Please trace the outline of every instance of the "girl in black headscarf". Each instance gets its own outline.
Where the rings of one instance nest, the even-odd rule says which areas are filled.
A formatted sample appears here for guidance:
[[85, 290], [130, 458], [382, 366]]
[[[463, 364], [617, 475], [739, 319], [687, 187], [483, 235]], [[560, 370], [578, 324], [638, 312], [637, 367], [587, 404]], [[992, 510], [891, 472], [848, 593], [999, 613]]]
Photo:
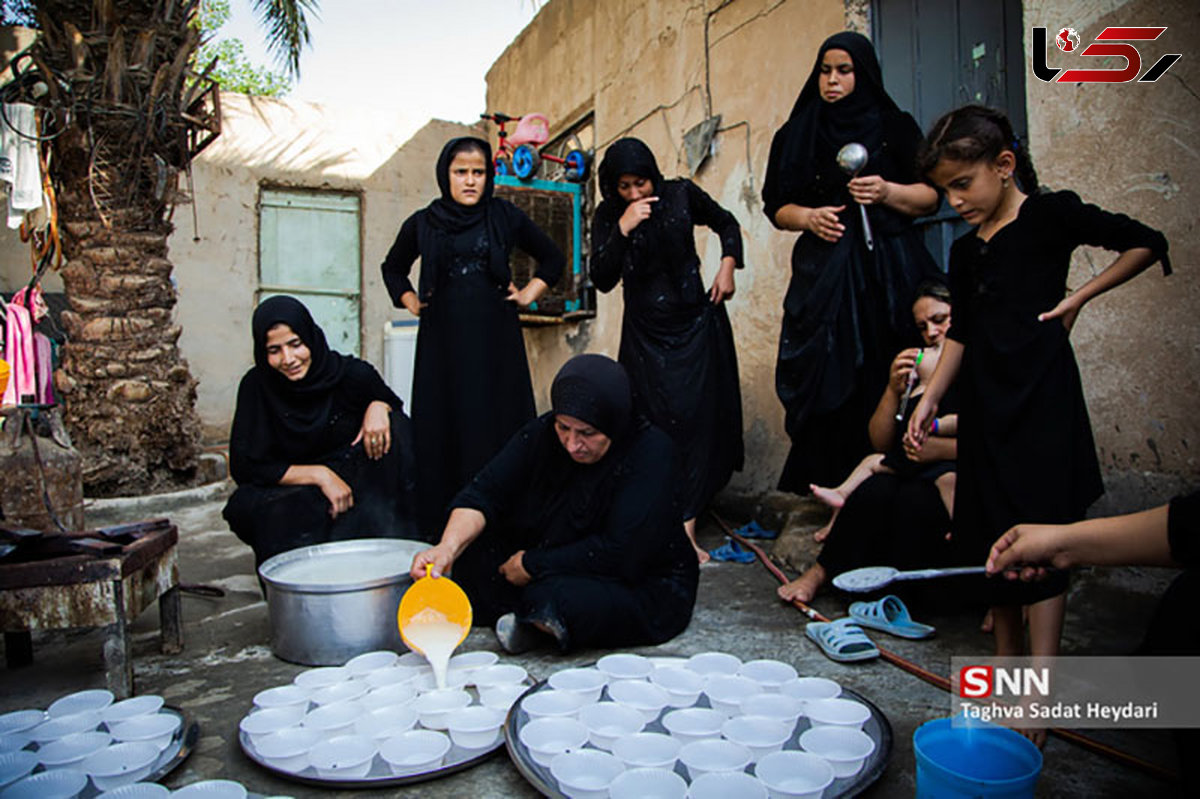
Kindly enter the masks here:
[[[490, 146], [482, 139], [467, 137], [448, 141], [435, 168], [442, 196], [406, 220], [381, 267], [393, 303], [420, 317], [415, 366], [412, 409], [416, 440], [420, 525], [423, 535], [434, 536], [444, 523], [450, 500], [523, 424], [535, 416], [535, 404], [517, 308], [531, 305], [560, 275], [566, 260], [560, 250], [518, 207], [493, 197], [493, 166]], [[508, 258], [514, 245], [531, 255], [540, 265], [534, 278], [519, 291], [512, 282]], [[417, 288], [408, 275], [417, 256], [423, 260]]]
[[[695, 518], [743, 463], [742, 415], [736, 353], [724, 301], [734, 294], [734, 269], [743, 266], [740, 227], [734, 217], [688, 179], [664, 180], [648, 147], [638, 139], [624, 138], [609, 146], [598, 172], [603, 199], [594, 216], [591, 279], [603, 293], [623, 282], [624, 312], [619, 358], [632, 381], [635, 409], [671, 436], [681, 453], [683, 510], [687, 532], [702, 563], [709, 554], [694, 544]], [[718, 234], [722, 249], [721, 266], [711, 288], [705, 292], [692, 229], [703, 224]]]
[[[786, 412], [785, 427], [793, 443], [780, 480], [780, 489], [804, 493], [810, 484], [827, 485], [849, 471], [870, 449], [866, 424], [888, 377], [888, 360], [896, 350], [915, 345], [907, 317], [917, 283], [937, 271], [911, 219], [934, 210], [939, 200], [934, 190], [921, 182], [914, 163], [922, 135], [913, 117], [901, 111], [884, 90], [880, 69], [870, 42], [858, 33], [843, 32], [826, 39], [788, 120], [773, 139], [763, 192], [765, 214], [778, 229], [802, 231], [792, 251], [792, 279], [786, 294], [775, 385]], [[870, 159], [853, 181], [835, 163], [839, 149], [851, 141], [865, 145]], [[872, 244], [869, 248], [856, 202], [866, 208]]]
[[437, 577], [454, 567], [453, 577], [470, 596], [476, 624], [495, 624], [500, 643], [512, 653], [552, 639], [563, 650], [582, 647], [619, 647], [660, 643], [684, 631], [690, 619], [698, 581], [698, 565], [684, 531], [676, 493], [677, 477], [676, 450], [669, 436], [634, 414], [628, 378], [620, 365], [602, 355], [581, 355], [573, 358], [558, 372], [552, 387], [552, 410], [526, 425], [456, 498], [440, 544], [415, 556], [411, 573], [423, 577], [428, 563]]
[[336, 540], [367, 537], [412, 537], [415, 532], [411, 427], [400, 400], [369, 363], [329, 350], [324, 334], [304, 305], [291, 296], [276, 296], [263, 301], [252, 316], [254, 367], [241, 379], [230, 439], [230, 471], [238, 487], [222, 513], [235, 534], [254, 549], [257, 564], [278, 553], [303, 546]]

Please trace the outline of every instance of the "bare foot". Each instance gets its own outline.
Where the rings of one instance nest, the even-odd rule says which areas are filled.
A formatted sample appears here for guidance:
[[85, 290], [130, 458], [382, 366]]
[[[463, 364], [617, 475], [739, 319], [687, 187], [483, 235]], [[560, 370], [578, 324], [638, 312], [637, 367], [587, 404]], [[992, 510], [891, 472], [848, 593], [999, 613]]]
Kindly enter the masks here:
[[710, 554], [705, 550], [693, 543], [693, 546], [697, 556], [699, 564], [703, 565], [711, 560]]
[[815, 497], [832, 508], [840, 508], [845, 504], [845, 499], [837, 490], [810, 484], [809, 487]]
[[813, 534], [813, 540], [817, 542], [823, 542], [828, 536], [831, 530], [832, 520], [831, 521], [817, 530]]
[[983, 618], [980, 625], [980, 631], [984, 633], [990, 633], [993, 631], [994, 623], [994, 618], [992, 610], [989, 609]]
[[806, 603], [812, 600], [820, 586], [825, 582], [826, 572], [820, 564], [814, 564], [798, 578], [778, 588], [777, 593], [780, 598], [785, 601], [799, 600]]

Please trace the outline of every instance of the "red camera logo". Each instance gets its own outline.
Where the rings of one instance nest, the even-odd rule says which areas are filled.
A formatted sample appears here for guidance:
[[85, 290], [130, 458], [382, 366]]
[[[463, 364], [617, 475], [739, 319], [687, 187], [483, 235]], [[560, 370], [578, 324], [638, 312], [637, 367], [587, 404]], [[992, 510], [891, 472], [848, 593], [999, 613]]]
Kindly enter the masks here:
[[983, 665], [972, 665], [960, 668], [959, 679], [959, 696], [968, 699], [982, 699], [994, 696], [1027, 696], [1035, 694], [1048, 697], [1050, 691], [1049, 668], [1008, 668]]
[[[1180, 58], [1182, 54], [1165, 54], [1138, 78], [1142, 63], [1140, 51], [1128, 41], [1155, 41], [1166, 31], [1166, 27], [1109, 26], [1096, 37], [1096, 41], [1079, 52], [1080, 56], [1119, 57], [1126, 61], [1125, 67], [1081, 69], [1050, 68], [1047, 64], [1047, 27], [1032, 27], [1032, 48], [1033, 74], [1040, 80], [1047, 82], [1070, 83], [1120, 83], [1132, 81], [1136, 78], [1138, 82], [1155, 82]], [[1077, 52], [1080, 38], [1074, 28], [1064, 27], [1056, 34], [1055, 43], [1061, 52], [1072, 53]]]

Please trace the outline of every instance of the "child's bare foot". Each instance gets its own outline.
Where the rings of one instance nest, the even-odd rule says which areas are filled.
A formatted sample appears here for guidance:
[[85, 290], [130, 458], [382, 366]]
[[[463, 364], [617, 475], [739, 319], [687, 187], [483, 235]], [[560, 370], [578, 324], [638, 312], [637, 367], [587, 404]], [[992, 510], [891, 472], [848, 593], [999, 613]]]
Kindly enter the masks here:
[[825, 582], [826, 576], [824, 568], [819, 564], [814, 564], [798, 578], [778, 588], [777, 593], [780, 598], [785, 601], [799, 600], [806, 603], [812, 600], [820, 586]]
[[832, 520], [830, 522], [813, 532], [813, 540], [817, 542], [823, 542], [828, 536], [831, 530]]
[[809, 487], [814, 496], [830, 507], [837, 509], [842, 507], [845, 502], [845, 498], [835, 489], [818, 486], [810, 483]]

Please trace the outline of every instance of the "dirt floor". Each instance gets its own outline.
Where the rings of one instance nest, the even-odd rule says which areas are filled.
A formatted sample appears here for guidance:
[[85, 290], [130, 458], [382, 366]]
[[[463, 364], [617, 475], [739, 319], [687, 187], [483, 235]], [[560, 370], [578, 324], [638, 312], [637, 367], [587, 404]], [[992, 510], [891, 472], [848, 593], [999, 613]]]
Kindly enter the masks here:
[[[240, 752], [236, 727], [258, 690], [288, 682], [302, 669], [271, 655], [267, 609], [259, 593], [250, 551], [231, 534], [220, 516], [224, 492], [219, 486], [173, 496], [98, 503], [89, 510], [90, 525], [167, 515], [180, 529], [180, 575], [182, 581], [221, 587], [224, 598], [184, 597], [185, 650], [169, 657], [158, 652], [158, 614], [151, 608], [134, 624], [135, 691], [160, 694], [200, 723], [200, 738], [193, 755], [164, 781], [173, 788], [206, 778], [236, 778], [255, 793], [307, 797], [328, 796], [332, 791], [286, 782], [260, 768]], [[802, 635], [806, 617], [775, 599], [776, 580], [760, 564], [704, 566], [695, 614], [687, 632], [665, 645], [635, 650], [647, 654], [688, 655], [707, 650], [727, 650], [745, 659], [774, 658], [792, 663], [801, 674], [831, 677], [869, 698], [886, 714], [894, 734], [894, 748], [882, 778], [864, 794], [872, 797], [912, 796], [916, 787], [912, 734], [921, 723], [951, 713], [948, 694], [883, 661], [845, 666], [828, 660]], [[1169, 572], [1125, 569], [1106, 572], [1083, 571], [1074, 580], [1064, 636], [1064, 654], [1121, 654], [1135, 647]], [[103, 685], [100, 637], [96, 632], [36, 634], [33, 666], [6, 671], [0, 689], [0, 711], [43, 706], [64, 693]], [[1045, 748], [1045, 763], [1037, 792], [1039, 796], [1174, 796], [1171, 785], [1053, 737]], [[928, 591], [909, 602], [915, 618], [938, 627], [936, 638], [914, 642], [876, 634], [875, 641], [937, 674], [948, 674], [951, 655], [989, 654], [991, 639], [977, 630], [983, 611], [974, 607], [949, 607], [937, 591]], [[466, 772], [407, 788], [342, 793], [355, 796], [504, 797], [538, 795], [503, 753]], [[806, 534], [823, 519], [817, 510], [777, 496], [759, 504], [739, 503], [725, 509], [738, 524], [755, 515], [765, 526], [788, 525], [787, 540], [777, 546], [798, 567], [812, 552]], [[1089, 732], [1091, 736], [1174, 771], [1174, 747], [1164, 731]], [[603, 652], [583, 651], [564, 657], [539, 652], [509, 659], [541, 677], [566, 666], [594, 662]], [[834, 592], [820, 595], [814, 605], [827, 616], [843, 616], [848, 601]], [[476, 628], [462, 647], [500, 651], [491, 631]], [[700, 528], [701, 543], [710, 549], [721, 543], [720, 530], [710, 519]]]

